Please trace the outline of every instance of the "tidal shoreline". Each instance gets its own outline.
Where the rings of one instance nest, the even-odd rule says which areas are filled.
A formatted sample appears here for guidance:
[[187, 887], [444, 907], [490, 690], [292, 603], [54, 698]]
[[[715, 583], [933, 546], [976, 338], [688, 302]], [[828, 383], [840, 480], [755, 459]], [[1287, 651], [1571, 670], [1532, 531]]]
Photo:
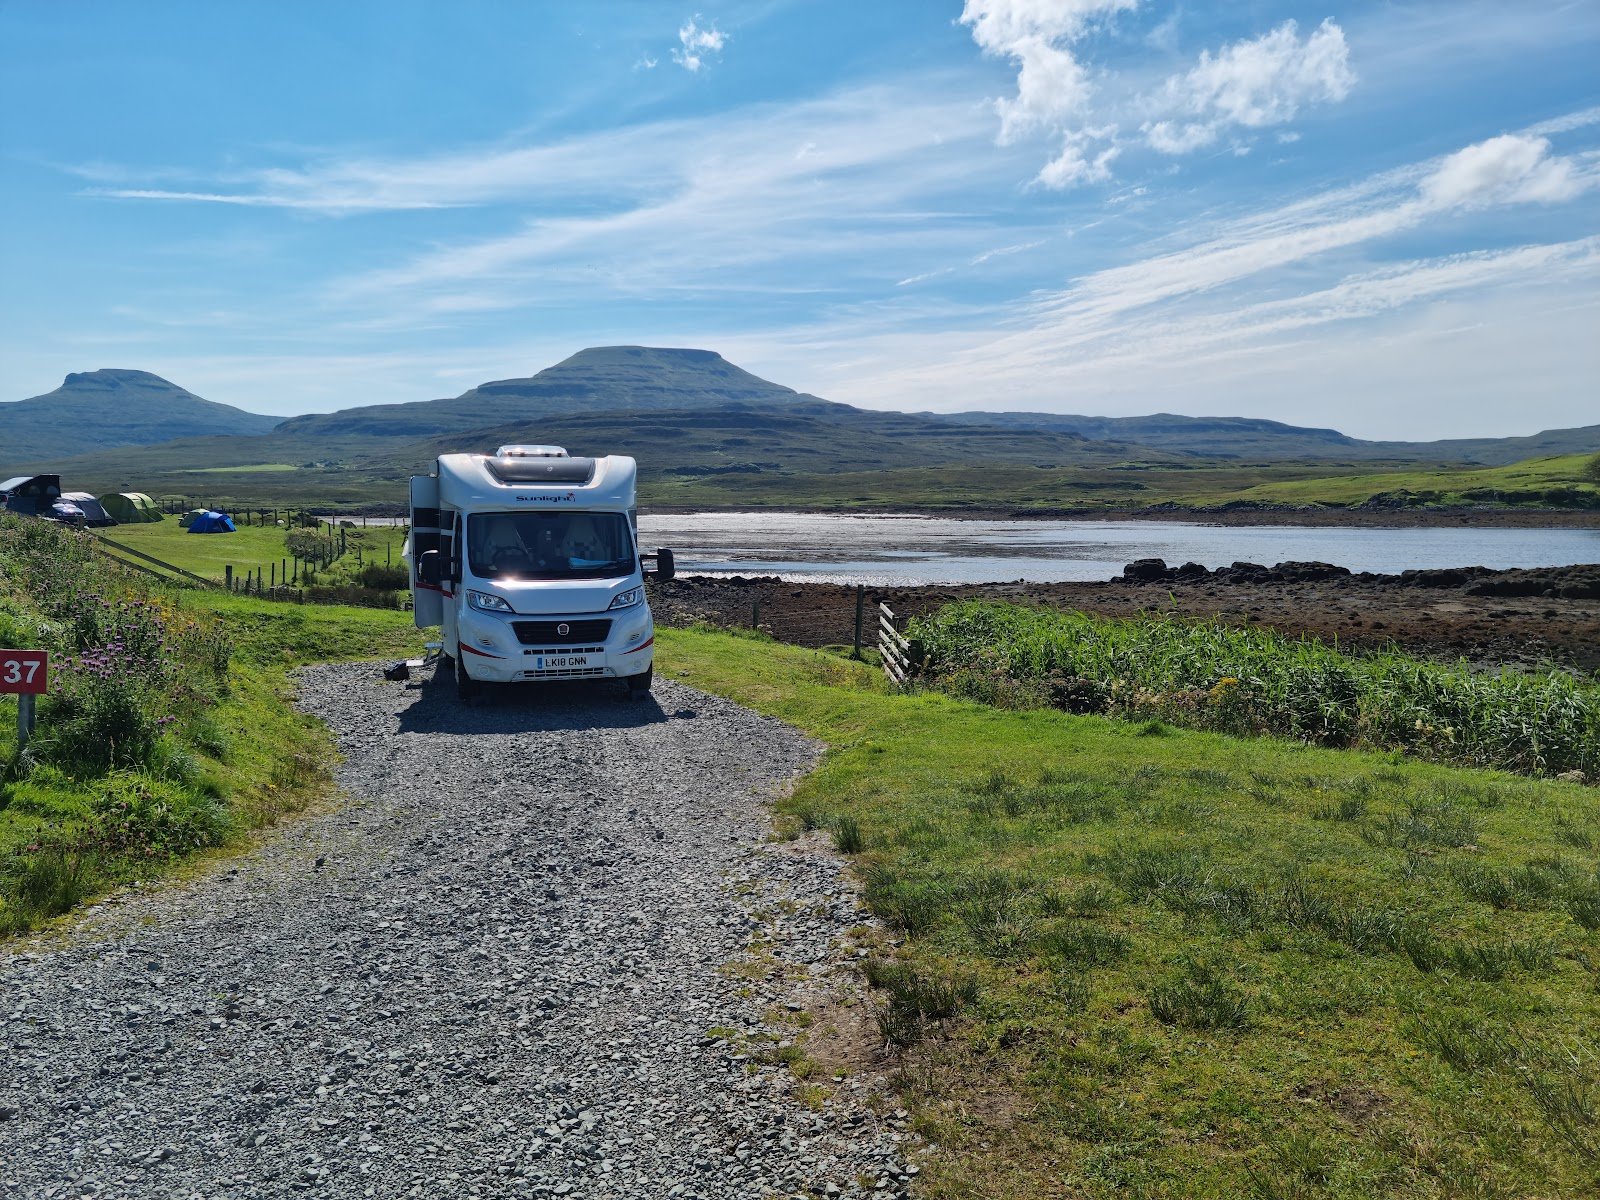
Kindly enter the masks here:
[[642, 512], [652, 515], [679, 515], [722, 512], [884, 517], [900, 516], [966, 520], [1035, 520], [1100, 522], [1139, 520], [1218, 526], [1280, 526], [1394, 528], [1600, 528], [1600, 510], [1529, 510], [1490, 508], [1377, 509], [1228, 508], [1202, 509], [1159, 506], [1085, 509], [1078, 508], [950, 507], [907, 505], [840, 506], [747, 504], [718, 506], [700, 505], [640, 504]]
[[[887, 603], [899, 618], [929, 612], [953, 601], [986, 599], [1045, 605], [1123, 617], [1154, 612], [1270, 627], [1293, 636], [1309, 636], [1359, 652], [1394, 646], [1434, 659], [1465, 659], [1480, 668], [1556, 665], [1586, 673], [1600, 671], [1600, 564], [1535, 570], [1492, 571], [1481, 568], [1409, 572], [1402, 575], [1352, 574], [1326, 564], [1285, 564], [1253, 571], [1172, 569], [1092, 582], [867, 587], [864, 591], [864, 641], [876, 643], [876, 604]], [[856, 587], [841, 584], [793, 582], [772, 577], [688, 577], [652, 586], [651, 604], [661, 624], [755, 625], [780, 640], [808, 646], [850, 645], [854, 635]]]

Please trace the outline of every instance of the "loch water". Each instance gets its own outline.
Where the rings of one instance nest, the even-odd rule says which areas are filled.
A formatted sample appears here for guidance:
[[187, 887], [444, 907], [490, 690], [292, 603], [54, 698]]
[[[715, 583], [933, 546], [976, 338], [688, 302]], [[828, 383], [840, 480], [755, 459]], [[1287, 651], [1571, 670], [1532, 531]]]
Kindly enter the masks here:
[[1501, 569], [1543, 567], [1600, 562], [1600, 530], [1567, 528], [1392, 528], [1300, 526], [1227, 526], [1184, 522], [1069, 520], [975, 520], [905, 515], [854, 515], [748, 511], [641, 515], [638, 524], [643, 547], [672, 546], [681, 574], [776, 575], [791, 580], [905, 586], [1017, 581], [1054, 582], [1102, 580], [1116, 576], [1128, 561], [1159, 556], [1174, 565], [1193, 560], [1213, 569], [1239, 560], [1271, 565], [1286, 561], [1323, 561], [1359, 571], [1393, 574], [1409, 569], [1479, 566]]

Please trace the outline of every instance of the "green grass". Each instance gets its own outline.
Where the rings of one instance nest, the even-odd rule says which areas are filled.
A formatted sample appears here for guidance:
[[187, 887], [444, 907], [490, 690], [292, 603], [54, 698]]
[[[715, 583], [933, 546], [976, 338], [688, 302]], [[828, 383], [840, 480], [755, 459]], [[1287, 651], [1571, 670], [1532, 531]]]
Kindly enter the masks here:
[[1266, 480], [1301, 480], [1326, 474], [1333, 464], [1217, 465], [1126, 462], [1106, 465], [1054, 465], [987, 463], [981, 467], [947, 466], [813, 474], [732, 475], [670, 479], [646, 477], [641, 483], [641, 501], [646, 504], [754, 508], [770, 506], [810, 506], [845, 509], [905, 506], [959, 509], [1004, 506], [1020, 508], [1124, 508], [1177, 500], [1195, 493], [1228, 495]]
[[[1230, 491], [1199, 489], [1181, 498], [1184, 503], [1214, 503], [1244, 501], [1284, 504], [1345, 506], [1362, 503], [1376, 496], [1411, 496], [1417, 504], [1456, 505], [1478, 502], [1545, 503], [1552, 493], [1576, 492], [1600, 507], [1600, 486], [1586, 479], [1585, 470], [1594, 455], [1579, 454], [1536, 458], [1500, 467], [1424, 469], [1377, 473], [1372, 472], [1298, 480], [1280, 479]], [[1505, 499], [1475, 493], [1501, 492]]]
[[1576, 770], [1600, 775], [1600, 683], [1559, 671], [1490, 673], [1413, 658], [1396, 650], [1353, 657], [1313, 639], [1288, 637], [1273, 630], [1153, 615], [1124, 619], [1003, 603], [970, 602], [947, 605], [908, 630], [925, 654], [924, 673], [942, 689], [1006, 706], [1054, 705], [1078, 712], [1105, 712], [1242, 734], [1271, 733], [1332, 746], [1361, 746], [1399, 750], [1436, 760], [1548, 775]]
[[[288, 560], [293, 571], [292, 558], [285, 544], [285, 529], [277, 526], [240, 525], [234, 533], [192, 534], [180, 526], [176, 518], [170, 517], [158, 523], [119, 526], [105, 530], [106, 537], [201, 576], [218, 581], [224, 579], [227, 566], [232, 566], [236, 578], [242, 579], [247, 572], [259, 570], [269, 581], [272, 567]], [[403, 528], [391, 526], [345, 529], [347, 551], [331, 573], [333, 582], [346, 579], [365, 562], [399, 564], [406, 534]]]
[[301, 467], [295, 464], [278, 463], [264, 463], [192, 469], [192, 474], [268, 473], [299, 471]]
[[868, 902], [899, 939], [870, 970], [881, 1036], [896, 1047], [894, 1083], [920, 1129], [943, 1148], [925, 1177], [929, 1200], [1042, 1197], [1581, 1196], [1600, 1190], [1600, 933], [1600, 799], [1581, 786], [1360, 753], [1041, 710], [1007, 711], [937, 693], [891, 694], [871, 670], [825, 654], [709, 632], [661, 630], [658, 669], [786, 720], [828, 743], [826, 758], [777, 807], [793, 828], [849, 829]]
[[50, 695], [42, 698], [36, 739], [21, 756], [15, 743], [15, 698], [0, 698], [0, 935], [30, 929], [121, 883], [156, 878], [202, 852], [225, 848], [330, 794], [333, 748], [324, 726], [295, 712], [288, 669], [304, 662], [406, 656], [419, 651], [421, 638], [406, 614], [371, 609], [279, 604], [211, 591], [170, 589], [120, 567], [93, 550], [90, 536], [38, 521], [3, 516], [0, 520], [0, 645], [50, 649], [55, 674]]

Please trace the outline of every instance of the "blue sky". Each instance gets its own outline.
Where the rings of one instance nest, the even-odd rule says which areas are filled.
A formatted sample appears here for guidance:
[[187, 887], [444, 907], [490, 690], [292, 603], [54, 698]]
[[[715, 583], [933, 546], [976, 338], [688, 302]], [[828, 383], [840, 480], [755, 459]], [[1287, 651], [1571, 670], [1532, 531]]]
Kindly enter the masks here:
[[421, 2], [68, 3], [0, 0], [0, 400], [47, 392], [69, 371], [114, 366], [153, 370], [209, 398], [279, 414], [453, 395], [483, 380], [528, 375], [589, 344], [703, 346], [784, 385], [869, 407], [1030, 409], [1116, 415], [1161, 411], [1262, 416], [1380, 438], [1497, 435], [1600, 422], [1600, 2], [1181, 3], [1164, 0], [893, 0], [724, 4]]

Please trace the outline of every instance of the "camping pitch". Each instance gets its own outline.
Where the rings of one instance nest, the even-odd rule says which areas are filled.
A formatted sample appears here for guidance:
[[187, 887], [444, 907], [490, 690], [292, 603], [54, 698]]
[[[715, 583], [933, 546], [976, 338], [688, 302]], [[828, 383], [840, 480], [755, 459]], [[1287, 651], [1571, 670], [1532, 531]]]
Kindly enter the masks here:
[[196, 516], [189, 522], [188, 530], [190, 534], [235, 532], [236, 528], [231, 518], [221, 513], [210, 511], [205, 511]]
[[101, 496], [99, 502], [104, 510], [117, 524], [129, 524], [160, 521], [164, 518], [152, 498], [142, 493], [117, 493]]

